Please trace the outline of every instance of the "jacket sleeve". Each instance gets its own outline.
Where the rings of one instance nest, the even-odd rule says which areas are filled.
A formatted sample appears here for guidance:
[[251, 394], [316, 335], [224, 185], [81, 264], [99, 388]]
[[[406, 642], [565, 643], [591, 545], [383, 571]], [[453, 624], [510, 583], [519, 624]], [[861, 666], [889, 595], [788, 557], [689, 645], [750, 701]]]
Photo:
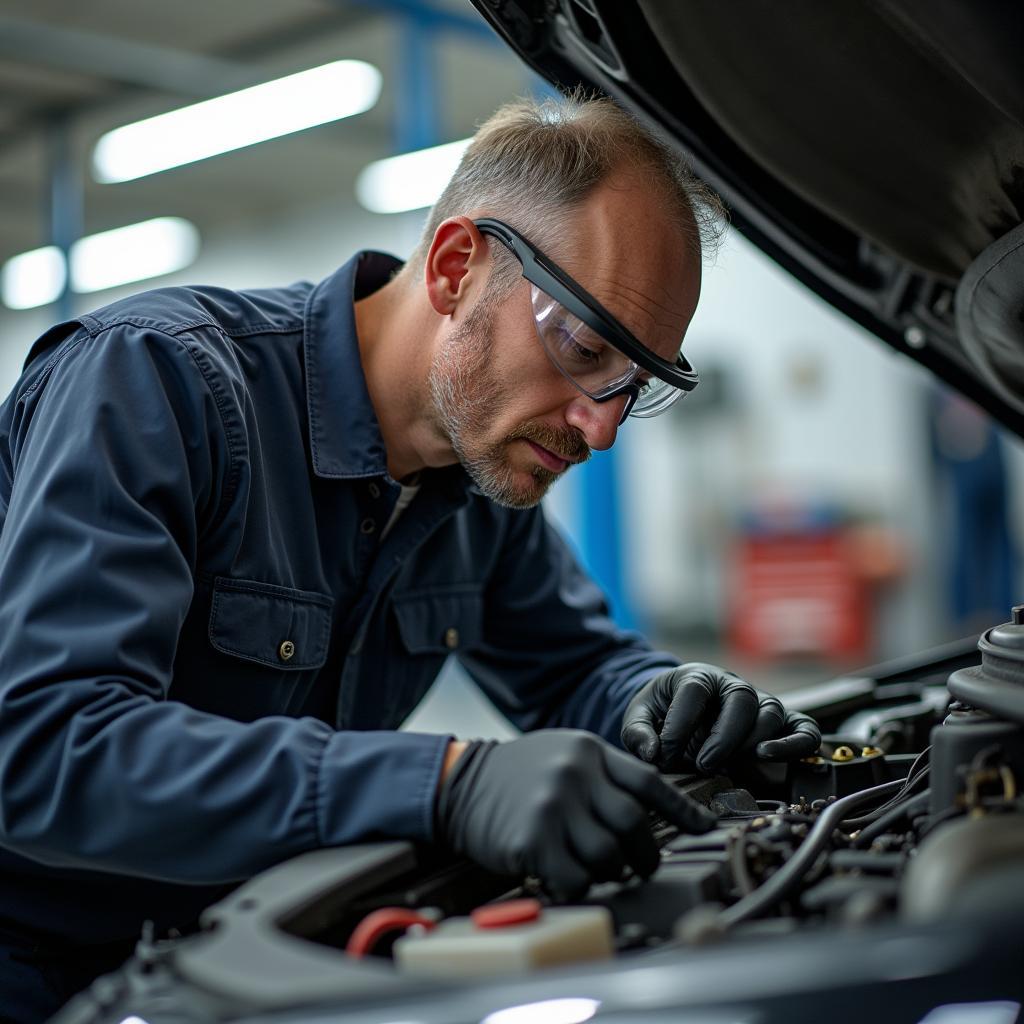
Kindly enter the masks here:
[[0, 489], [6, 504], [0, 540], [0, 844], [43, 863], [192, 883], [232, 882], [305, 850], [379, 835], [429, 840], [433, 825], [433, 799], [447, 738], [386, 732], [336, 732], [318, 720], [267, 717], [248, 724], [204, 713], [168, 698], [177, 639], [193, 594], [193, 575], [205, 535], [230, 497], [238, 466], [225, 429], [226, 390], [201, 365], [192, 346], [158, 331], [123, 325], [91, 336], [82, 328], [48, 358], [42, 355], [4, 406], [0, 418]]
[[621, 717], [632, 695], [650, 676], [680, 663], [670, 654], [654, 651], [640, 634], [619, 629], [610, 617], [606, 599], [594, 581], [585, 573], [555, 528], [547, 522], [540, 507], [527, 512], [511, 514], [510, 528], [486, 593], [482, 645], [460, 656], [461, 662], [502, 713], [523, 730], [551, 727], [576, 727], [594, 732], [620, 747]]

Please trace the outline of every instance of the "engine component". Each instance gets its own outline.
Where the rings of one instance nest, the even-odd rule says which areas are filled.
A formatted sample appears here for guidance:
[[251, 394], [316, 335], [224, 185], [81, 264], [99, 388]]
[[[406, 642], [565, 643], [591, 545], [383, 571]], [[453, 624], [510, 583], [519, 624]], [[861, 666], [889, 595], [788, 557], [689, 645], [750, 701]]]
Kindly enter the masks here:
[[1024, 606], [1016, 606], [1013, 611], [1013, 621], [996, 626], [983, 633], [977, 644], [982, 655], [981, 667], [961, 669], [950, 676], [948, 683], [950, 693], [965, 704], [987, 711], [997, 717], [1024, 725]]
[[914, 701], [863, 710], [846, 719], [837, 730], [840, 734], [880, 748], [888, 754], [917, 752], [927, 745], [930, 730], [939, 722], [950, 700], [944, 678], [942, 686], [925, 687], [910, 685], [905, 687], [893, 685], [878, 689], [893, 692], [911, 691], [905, 696], [914, 696]]
[[819, 855], [826, 849], [835, 828], [855, 811], [876, 801], [894, 795], [904, 783], [898, 779], [846, 797], [833, 803], [821, 813], [808, 835], [794, 855], [760, 887], [720, 913], [719, 918], [723, 927], [730, 928], [762, 914], [773, 907], [800, 883]]
[[[607, 909], [599, 906], [542, 908], [538, 901], [518, 901], [532, 904], [532, 912], [496, 921], [477, 913], [470, 917], [449, 918], [427, 933], [407, 935], [394, 943], [395, 962], [404, 972], [420, 976], [455, 977], [526, 973], [539, 967], [610, 958], [614, 953], [613, 918]], [[499, 904], [481, 910], [502, 909]]]
[[726, 789], [718, 792], [712, 797], [708, 805], [709, 809], [719, 818], [729, 818], [756, 815], [760, 812], [760, 808], [751, 794], [746, 789]]
[[[1014, 723], [995, 720], [983, 710], [951, 710], [944, 724], [933, 729], [931, 756], [931, 797], [929, 809], [933, 816], [966, 806], [968, 790], [977, 791], [983, 771], [1010, 772], [1006, 779], [1024, 780], [1024, 727]], [[1005, 790], [1006, 781], [993, 779]]]
[[794, 797], [810, 801], [832, 797], [843, 797], [891, 780], [893, 776], [881, 751], [841, 737], [829, 736], [823, 742], [820, 754], [789, 765], [788, 784]]
[[1020, 910], [1024, 897], [1024, 818], [1019, 814], [997, 814], [977, 819], [966, 818], [946, 823], [922, 841], [917, 855], [910, 863], [903, 878], [900, 901], [901, 915], [908, 921], [923, 922], [938, 920], [951, 913], [968, 913], [982, 916], [996, 912]]
[[725, 892], [726, 854], [706, 853], [701, 862], [673, 862], [670, 856], [664, 860], [654, 876], [642, 884], [607, 883], [593, 887], [587, 897], [587, 904], [605, 906], [612, 914], [618, 934], [630, 929], [631, 936], [642, 928], [644, 937], [668, 938], [677, 919], [697, 906], [722, 900]]
[[436, 926], [435, 917], [400, 907], [383, 907], [366, 916], [354, 930], [346, 946], [346, 955], [359, 958], [371, 953], [378, 942], [392, 932], [405, 930], [414, 925], [430, 930]]
[[898, 882], [892, 878], [875, 876], [867, 877], [846, 875], [829, 877], [807, 890], [801, 897], [801, 906], [806, 910], [812, 912], [824, 912], [835, 915], [845, 910], [852, 900], [860, 900], [868, 893], [877, 904], [886, 907], [895, 903], [899, 890]]
[[[869, 847], [875, 840], [889, 831], [898, 823], [911, 821], [915, 815], [924, 815], [931, 798], [930, 791], [925, 791], [909, 797], [904, 794], [891, 806], [887, 807], [874, 821], [867, 823], [865, 827], [857, 833], [851, 844], [855, 847], [862, 848]], [[854, 851], [838, 851], [832, 858], [833, 865], [838, 866], [844, 856], [849, 856]]]

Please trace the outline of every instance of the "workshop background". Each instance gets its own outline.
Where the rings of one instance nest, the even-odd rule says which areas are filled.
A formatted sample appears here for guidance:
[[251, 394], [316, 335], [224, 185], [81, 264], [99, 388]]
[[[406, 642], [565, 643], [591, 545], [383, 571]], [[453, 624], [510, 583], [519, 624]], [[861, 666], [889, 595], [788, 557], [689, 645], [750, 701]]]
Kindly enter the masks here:
[[[0, 0], [0, 388], [8, 392], [35, 337], [55, 322], [143, 288], [193, 282], [252, 288], [326, 276], [360, 247], [405, 255], [414, 247], [429, 204], [475, 125], [513, 96], [549, 90], [501, 45], [466, 0], [107, 0]], [[609, 595], [619, 622], [639, 628], [682, 659], [716, 661], [778, 691], [958, 637], [1002, 619], [1019, 596], [1023, 451], [970, 404], [930, 383], [923, 371], [833, 312], [732, 231], [717, 254], [705, 261], [702, 303], [686, 341], [686, 354], [702, 375], [701, 387], [660, 419], [628, 422], [612, 452], [599, 454], [556, 486], [546, 504]], [[409, 724], [413, 728], [499, 735], [508, 731], [457, 670], [450, 668]], [[149, 137], [107, 134], [163, 113], [281, 79], [288, 98], [272, 101], [264, 90], [247, 113], [242, 92], [230, 108], [231, 131], [160, 123]], [[380, 163], [402, 154], [420, 154], [405, 163]], [[208, 156], [228, 140], [241, 147]]]

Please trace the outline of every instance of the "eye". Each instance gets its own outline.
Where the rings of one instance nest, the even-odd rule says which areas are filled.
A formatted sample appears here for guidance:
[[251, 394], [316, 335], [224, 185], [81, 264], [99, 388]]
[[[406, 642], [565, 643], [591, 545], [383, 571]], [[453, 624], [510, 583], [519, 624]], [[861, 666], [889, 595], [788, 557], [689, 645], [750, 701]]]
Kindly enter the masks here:
[[597, 363], [600, 358], [600, 353], [591, 349], [577, 341], [573, 339], [570, 349], [570, 353], [572, 357], [582, 364], [590, 364]]
[[566, 328], [557, 328], [556, 333], [556, 341], [557, 349], [563, 358], [582, 367], [592, 367], [599, 363], [602, 357], [603, 347], [583, 341], [577, 332]]

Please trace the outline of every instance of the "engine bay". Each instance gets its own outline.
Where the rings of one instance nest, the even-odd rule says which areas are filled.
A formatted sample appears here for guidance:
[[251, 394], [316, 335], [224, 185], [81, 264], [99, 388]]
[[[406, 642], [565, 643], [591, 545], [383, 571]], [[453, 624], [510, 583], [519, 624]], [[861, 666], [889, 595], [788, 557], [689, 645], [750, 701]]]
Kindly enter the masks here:
[[[330, 1007], [330, 1020], [486, 1020], [486, 1007], [522, 1004], [529, 994], [589, 992], [605, 1014], [638, 1009], [623, 980], [638, 968], [651, 968], [648, 986], [663, 975], [660, 1007], [756, 1005], [762, 1020], [777, 998], [781, 1020], [786, 998], [829, 1000], [839, 990], [855, 992], [860, 1015], [877, 999], [923, 1018], [945, 984], [961, 995], [977, 983], [987, 999], [1021, 995], [1018, 965], [1024, 945], [1024, 818], [1018, 782], [1024, 775], [1024, 609], [1014, 609], [1014, 619], [974, 639], [794, 693], [786, 702], [817, 717], [825, 737], [818, 755], [786, 765], [750, 764], [725, 777], [673, 776], [670, 781], [718, 815], [718, 827], [704, 835], [685, 835], [651, 816], [662, 859], [655, 875], [596, 885], [574, 906], [557, 905], [533, 879], [500, 878], [471, 863], [402, 842], [367, 844], [305, 855], [260, 875], [205, 912], [196, 935], [142, 940], [132, 961], [71, 1003], [54, 1024], [114, 1024], [135, 1015], [150, 1024], [192, 1024], [243, 1019], [320, 1020], [293, 1012]], [[709, 980], [730, 964], [743, 965], [744, 985], [708, 990]], [[774, 982], [751, 986], [757, 970], [776, 960]], [[391, 1016], [415, 1004], [417, 1017]]]

